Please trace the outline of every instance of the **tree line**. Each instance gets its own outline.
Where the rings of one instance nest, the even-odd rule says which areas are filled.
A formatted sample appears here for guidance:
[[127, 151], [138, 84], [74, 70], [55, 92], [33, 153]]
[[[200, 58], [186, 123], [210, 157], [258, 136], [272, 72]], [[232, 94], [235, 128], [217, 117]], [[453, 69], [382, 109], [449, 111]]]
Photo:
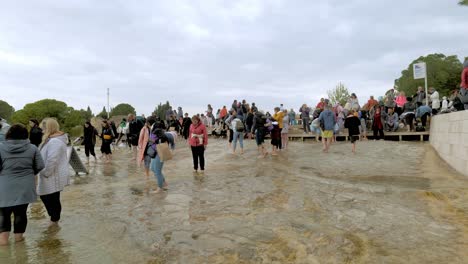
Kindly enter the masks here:
[[[60, 125], [62, 130], [74, 136], [79, 136], [82, 132], [82, 127], [86, 121], [90, 120], [94, 117], [98, 117], [103, 119], [107, 119], [109, 114], [109, 117], [119, 116], [131, 114], [136, 114], [135, 108], [131, 105], [126, 103], [119, 104], [111, 109], [109, 113], [104, 106], [101, 112], [95, 115], [91, 110], [89, 106], [85, 109], [75, 109], [64, 102], [53, 99], [43, 99], [32, 103], [26, 104], [23, 109], [17, 110], [6, 101], [0, 100], [0, 117], [11, 123], [21, 123], [28, 127], [29, 120], [33, 118], [39, 121], [47, 117], [52, 117], [56, 118]], [[160, 103], [155, 109], [154, 113], [162, 118], [166, 112], [171, 107], [169, 101], [164, 104]]]

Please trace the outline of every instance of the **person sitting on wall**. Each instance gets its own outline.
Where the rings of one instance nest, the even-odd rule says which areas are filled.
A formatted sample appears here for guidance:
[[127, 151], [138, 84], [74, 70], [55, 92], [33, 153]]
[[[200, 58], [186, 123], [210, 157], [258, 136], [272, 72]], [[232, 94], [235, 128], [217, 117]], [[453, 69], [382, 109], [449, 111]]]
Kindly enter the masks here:
[[385, 122], [384, 127], [385, 125], [385, 130], [389, 132], [394, 132], [398, 130], [399, 125], [399, 121], [398, 114], [395, 112], [393, 107], [390, 107], [389, 106], [387, 115], [385, 117]]
[[418, 102], [417, 103], [418, 107], [416, 110], [416, 119], [420, 119], [422, 124], [422, 127], [426, 128], [427, 119], [430, 115], [432, 112], [432, 108], [426, 105], [422, 105], [422, 103]]

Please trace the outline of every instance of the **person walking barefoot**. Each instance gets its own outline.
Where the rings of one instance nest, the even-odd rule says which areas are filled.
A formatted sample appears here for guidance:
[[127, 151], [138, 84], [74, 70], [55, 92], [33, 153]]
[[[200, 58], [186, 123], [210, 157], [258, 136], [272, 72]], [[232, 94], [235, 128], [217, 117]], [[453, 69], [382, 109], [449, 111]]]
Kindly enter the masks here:
[[60, 200], [60, 194], [66, 186], [70, 184], [69, 169], [69, 165], [67, 155], [67, 151], [68, 135], [58, 129], [60, 129], [58, 122], [55, 119], [47, 118], [42, 122], [44, 131], [43, 143], [40, 147], [41, 154], [44, 160], [45, 168], [39, 174], [37, 188], [37, 192], [44, 204], [50, 217], [50, 227], [57, 226], [60, 219], [62, 208]]
[[345, 128], [347, 128], [349, 133], [349, 137], [352, 144], [352, 152], [355, 153], [356, 151], [356, 142], [359, 138], [360, 132], [359, 125], [360, 127], [361, 123], [358, 117], [356, 117], [354, 113], [355, 113], [354, 110], [350, 110], [344, 124]]
[[35, 187], [35, 175], [44, 168], [44, 163], [41, 155], [37, 147], [29, 142], [28, 137], [28, 130], [22, 125], [18, 124], [10, 127], [5, 136], [6, 141], [0, 144], [0, 242], [0, 246], [4, 246], [8, 245], [12, 225], [11, 220], [11, 215], [14, 214], [14, 222], [13, 222], [15, 241], [19, 242], [24, 239], [23, 235], [26, 230], [27, 224], [27, 209], [29, 204], [35, 202], [37, 198]]
[[192, 118], [192, 123], [190, 127], [189, 136], [189, 145], [192, 151], [193, 163], [194, 169], [194, 173], [198, 173], [198, 168], [200, 168], [200, 173], [204, 175], [205, 167], [205, 160], [204, 153], [206, 149], [208, 144], [208, 140], [206, 126], [202, 124], [200, 118], [195, 115]]

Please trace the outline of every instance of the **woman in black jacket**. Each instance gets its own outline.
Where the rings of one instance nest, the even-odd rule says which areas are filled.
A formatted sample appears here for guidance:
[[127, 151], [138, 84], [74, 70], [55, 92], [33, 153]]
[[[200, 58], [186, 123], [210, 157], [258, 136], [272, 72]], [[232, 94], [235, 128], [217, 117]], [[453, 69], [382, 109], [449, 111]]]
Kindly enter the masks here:
[[94, 150], [96, 142], [96, 136], [98, 135], [98, 131], [93, 127], [89, 121], [87, 121], [84, 126], [84, 133], [83, 144], [85, 148], [85, 154], [87, 158], [87, 162], [89, 165], [89, 157], [90, 153], [94, 158], [96, 162], [97, 160], [96, 155]]
[[39, 121], [38, 123], [37, 119], [30, 119], [29, 122], [29, 124], [31, 128], [29, 137], [30, 143], [36, 146], [37, 147], [41, 144], [42, 140], [43, 133], [41, 128], [39, 126]]

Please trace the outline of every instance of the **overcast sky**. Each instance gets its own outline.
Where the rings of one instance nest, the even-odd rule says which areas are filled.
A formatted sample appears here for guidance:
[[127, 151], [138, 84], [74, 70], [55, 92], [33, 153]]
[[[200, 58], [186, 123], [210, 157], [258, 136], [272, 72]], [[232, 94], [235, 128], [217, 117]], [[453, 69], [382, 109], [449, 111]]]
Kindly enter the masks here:
[[457, 6], [457, 0], [313, 0], [263, 0], [219, 1], [213, 0], [123, 1], [67, 0], [19, 1], [3, 1], [0, 11], [0, 99], [8, 102], [18, 109], [31, 102], [52, 97], [78, 109], [90, 106], [96, 114], [106, 105], [106, 89], [111, 88], [111, 107], [123, 102], [134, 106], [139, 114], [150, 114], [159, 102], [169, 100], [173, 106], [182, 106], [191, 113], [203, 111], [209, 102], [216, 109], [223, 105], [230, 105], [233, 99], [245, 99], [256, 102], [260, 109], [269, 110], [280, 104], [297, 109], [303, 103], [313, 105], [340, 81], [363, 100], [370, 96], [383, 94], [411, 61], [422, 55], [437, 53], [456, 55], [461, 59], [468, 55], [468, 7]]

